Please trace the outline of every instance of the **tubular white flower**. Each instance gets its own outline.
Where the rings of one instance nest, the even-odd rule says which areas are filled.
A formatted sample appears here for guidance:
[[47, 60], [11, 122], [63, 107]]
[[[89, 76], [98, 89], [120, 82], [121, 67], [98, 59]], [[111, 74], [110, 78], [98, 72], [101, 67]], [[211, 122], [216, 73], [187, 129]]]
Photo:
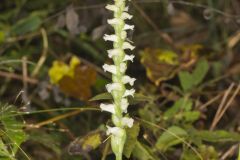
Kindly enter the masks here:
[[124, 59], [122, 60], [125, 61], [129, 61], [133, 62], [133, 60], [135, 56], [133, 55], [125, 55]]
[[135, 90], [133, 89], [129, 89], [131, 90], [126, 90], [123, 96], [124, 97], [130, 96], [134, 97]]
[[124, 22], [122, 20], [117, 18], [112, 18], [114, 19], [107, 20], [108, 24], [113, 25], [118, 25]]
[[127, 12], [128, 12], [129, 8], [128, 6], [126, 7], [125, 7], [124, 11]]
[[122, 123], [124, 126], [128, 126], [130, 129], [133, 125], [134, 121], [132, 118], [125, 117], [123, 118], [122, 119]]
[[128, 12], [123, 12], [122, 15], [122, 17], [121, 17], [123, 20], [128, 19], [130, 20], [130, 18], [131, 20], [133, 16], [127, 13]]
[[117, 83], [110, 83], [112, 84], [107, 84], [106, 87], [107, 91], [110, 93], [114, 90], [121, 90], [122, 88], [121, 84]]
[[121, 132], [122, 128], [118, 127], [113, 127], [107, 126], [107, 133], [106, 131], [107, 135], [110, 135], [111, 134], [116, 136]]
[[125, 84], [129, 83], [132, 87], [133, 86], [136, 79], [134, 78], [128, 77], [130, 76], [125, 75], [122, 79], [122, 82]]
[[124, 42], [123, 45], [123, 49], [128, 49], [132, 50], [136, 48], [128, 42]]
[[105, 8], [111, 11], [116, 12], [118, 11], [118, 7], [114, 5], [107, 5]]
[[109, 35], [105, 34], [103, 38], [105, 41], [109, 41], [116, 42], [118, 41], [118, 37], [115, 35]]
[[127, 109], [129, 104], [127, 99], [126, 98], [122, 98], [121, 103], [121, 108], [124, 113], [127, 113]]
[[123, 29], [126, 30], [133, 30], [134, 29], [134, 25], [131, 25], [125, 24]]
[[113, 58], [113, 57], [118, 55], [121, 51], [120, 49], [113, 49], [106, 51], [108, 52], [108, 56], [109, 58]]
[[115, 65], [111, 65], [105, 64], [103, 66], [104, 71], [107, 72], [105, 71], [112, 73], [112, 74], [116, 74], [117, 73], [117, 69]]
[[115, 114], [115, 105], [113, 104], [102, 104], [104, 103], [100, 104], [100, 107], [102, 111], [106, 111], [111, 113], [114, 114]]

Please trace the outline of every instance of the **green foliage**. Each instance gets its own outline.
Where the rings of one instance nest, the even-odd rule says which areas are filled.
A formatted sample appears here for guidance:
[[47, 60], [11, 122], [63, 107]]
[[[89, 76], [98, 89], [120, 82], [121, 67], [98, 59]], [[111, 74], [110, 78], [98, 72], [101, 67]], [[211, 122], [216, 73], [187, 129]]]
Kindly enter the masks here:
[[31, 131], [29, 134], [29, 141], [34, 142], [34, 143], [39, 144], [52, 151], [57, 155], [58, 155], [58, 158], [61, 154], [61, 148], [59, 143], [59, 139], [56, 134], [45, 133], [44, 131]]
[[164, 119], [168, 120], [171, 119], [183, 120], [183, 121], [192, 123], [193, 122], [199, 119], [200, 115], [200, 112], [198, 111], [192, 111], [193, 104], [191, 100], [186, 98], [180, 98], [179, 100], [174, 103], [174, 105], [164, 112]]
[[137, 142], [133, 151], [133, 156], [140, 160], [156, 160], [156, 157], [155, 159], [151, 152], [151, 149], [147, 146], [143, 144], [138, 141]]
[[156, 148], [160, 150], [161, 151], [166, 151], [168, 148], [178, 144], [182, 143], [187, 136], [188, 136], [187, 132], [183, 129], [177, 126], [172, 126], [170, 127], [165, 131], [163, 133], [158, 139], [156, 143]]
[[0, 31], [0, 44], [4, 42], [5, 38], [5, 33], [2, 31]]
[[14, 106], [8, 105], [0, 104], [1, 109], [0, 116], [0, 121], [2, 125], [0, 132], [2, 136], [2, 138], [0, 142], [0, 147], [1, 145], [0, 151], [2, 152], [1, 156], [10, 158], [11, 159], [15, 159], [15, 156], [17, 152], [20, 148], [20, 146], [27, 138], [27, 137], [23, 130], [23, 124], [22, 122], [17, 120], [16, 117], [12, 116], [15, 112], [16, 114], [16, 110]]
[[108, 100], [112, 99], [112, 95], [110, 93], [106, 92], [104, 93], [102, 93], [95, 96], [90, 99], [89, 101], [95, 101], [104, 100]]
[[199, 130], [195, 132], [195, 136], [196, 136], [201, 139], [205, 141], [212, 142], [224, 142], [229, 141], [236, 142], [240, 142], [240, 134], [228, 132], [223, 130], [209, 131], [207, 130], [203, 131], [199, 131]]
[[134, 123], [134, 124], [132, 128], [127, 128], [126, 133], [127, 131], [127, 137], [124, 148], [123, 154], [128, 158], [130, 158], [131, 154], [134, 149], [137, 142], [137, 138], [139, 134], [140, 128], [140, 124], [138, 123]]
[[[129, 103], [132, 104], [137, 104], [143, 102], [148, 102], [153, 101], [153, 98], [145, 96], [141, 94], [134, 94], [134, 97], [130, 97], [129, 99]], [[112, 95], [110, 93], [106, 92], [107, 93], [102, 93], [95, 96], [90, 99], [89, 101], [95, 101], [106, 100], [110, 100], [112, 99]]]
[[11, 32], [14, 35], [21, 35], [31, 32], [36, 31], [41, 26], [42, 22], [41, 18], [39, 16], [35, 15], [27, 17], [23, 19], [22, 19], [19, 21], [12, 27]]
[[[198, 151], [201, 155], [204, 160], [206, 159], [213, 160], [218, 160], [219, 158], [218, 159], [218, 154], [214, 148], [215, 147], [209, 146], [201, 145], [203, 146], [200, 146]], [[192, 150], [188, 149], [184, 149], [184, 151], [181, 157], [181, 160], [201, 160]]]
[[207, 73], [209, 69], [209, 66], [207, 61], [205, 60], [200, 60], [197, 64], [195, 69], [194, 70], [192, 74], [188, 72], [184, 71], [182, 71], [179, 73], [179, 77], [181, 85], [184, 91], [186, 92], [192, 89], [194, 88], [192, 87], [197, 87], [203, 80]]

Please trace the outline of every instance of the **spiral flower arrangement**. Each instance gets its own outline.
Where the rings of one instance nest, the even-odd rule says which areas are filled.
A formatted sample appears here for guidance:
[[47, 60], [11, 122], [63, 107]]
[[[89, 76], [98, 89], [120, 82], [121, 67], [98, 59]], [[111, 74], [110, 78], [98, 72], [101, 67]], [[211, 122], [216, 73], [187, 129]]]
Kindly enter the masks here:
[[112, 95], [113, 99], [113, 103], [109, 104], [100, 104], [101, 111], [106, 111], [112, 113], [112, 121], [115, 126], [111, 127], [107, 125], [107, 135], [111, 135], [111, 144], [112, 150], [116, 156], [116, 160], [122, 160], [123, 149], [126, 139], [126, 127], [132, 128], [134, 120], [128, 116], [127, 111], [129, 104], [127, 97], [134, 96], [135, 90], [133, 89], [126, 89], [126, 84], [133, 86], [135, 79], [130, 77], [125, 74], [127, 67], [127, 61], [133, 61], [134, 55], [129, 55], [125, 53], [125, 50], [132, 50], [135, 48], [127, 39], [127, 30], [134, 30], [134, 25], [129, 25], [125, 23], [126, 20], [130, 20], [133, 16], [128, 13], [128, 7], [126, 7], [126, 2], [131, 0], [114, 0], [114, 4], [108, 5], [105, 7], [109, 10], [113, 12], [114, 18], [107, 21], [114, 29], [114, 34], [110, 35], [104, 35], [104, 40], [113, 42], [113, 49], [108, 50], [108, 56], [113, 59], [114, 65], [104, 64], [103, 67], [104, 71], [112, 73], [112, 83], [106, 85], [106, 89]]

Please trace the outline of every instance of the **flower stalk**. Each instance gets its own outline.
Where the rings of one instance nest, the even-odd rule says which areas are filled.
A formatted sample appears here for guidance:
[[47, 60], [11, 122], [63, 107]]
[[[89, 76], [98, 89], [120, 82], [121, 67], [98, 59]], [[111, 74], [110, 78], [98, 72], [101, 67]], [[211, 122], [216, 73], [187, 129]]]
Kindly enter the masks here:
[[103, 67], [104, 71], [112, 73], [112, 83], [106, 85], [107, 91], [112, 94], [113, 100], [112, 104], [101, 104], [100, 107], [103, 111], [111, 112], [112, 116], [112, 121], [115, 126], [111, 127], [107, 126], [107, 134], [111, 136], [111, 146], [113, 151], [116, 156], [116, 160], [122, 160], [123, 149], [126, 139], [126, 132], [125, 128], [128, 127], [132, 128], [134, 120], [127, 115], [127, 109], [129, 104], [127, 98], [130, 96], [134, 96], [135, 90], [133, 89], [126, 89], [125, 85], [130, 84], [128, 85], [133, 86], [135, 79], [130, 77], [125, 74], [127, 67], [127, 61], [133, 61], [134, 55], [129, 55], [125, 53], [125, 50], [132, 50], [135, 48], [127, 39], [127, 30], [133, 30], [135, 26], [126, 24], [125, 20], [130, 20], [132, 17], [132, 15], [128, 14], [128, 7], [126, 7], [126, 2], [131, 0], [114, 0], [114, 4], [105, 6], [107, 9], [113, 12], [114, 18], [107, 21], [114, 29], [114, 34], [110, 35], [104, 35], [104, 40], [113, 42], [113, 49], [108, 50], [108, 57], [113, 59], [114, 64], [112, 65], [104, 64]]

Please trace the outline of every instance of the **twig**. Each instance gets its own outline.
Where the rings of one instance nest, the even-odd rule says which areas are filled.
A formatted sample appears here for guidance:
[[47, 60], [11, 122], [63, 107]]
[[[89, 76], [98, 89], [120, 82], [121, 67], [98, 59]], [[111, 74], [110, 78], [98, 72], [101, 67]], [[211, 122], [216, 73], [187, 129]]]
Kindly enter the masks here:
[[218, 95], [211, 99], [207, 102], [198, 108], [200, 109], [198, 110], [203, 110], [208, 106], [219, 99], [219, 98], [223, 95], [219, 94]]
[[234, 83], [232, 83], [226, 91], [221, 102], [215, 115], [214, 119], [210, 128], [210, 130], [213, 130], [214, 129], [217, 122], [217, 118], [219, 115], [222, 109], [223, 108], [228, 96], [233, 88], [234, 87]]
[[234, 145], [226, 151], [221, 157], [220, 160], [226, 160], [229, 156], [233, 155], [236, 150], [237, 150], [238, 146], [239, 145]]
[[39, 123], [33, 125], [37, 128], [39, 128], [45, 125], [54, 123], [55, 122], [65, 118], [70, 117], [74, 115], [78, 114], [83, 111], [81, 110], [75, 110], [77, 111], [68, 112], [70, 113], [65, 113], [65, 114], [54, 117]]
[[23, 40], [35, 37], [40, 35], [41, 34], [38, 30], [37, 32], [31, 33], [24, 35], [16, 37], [12, 37], [8, 38], [3, 42], [7, 43], [14, 43], [14, 42]]
[[240, 86], [239, 84], [237, 88], [230, 99], [220, 114], [219, 118], [218, 116], [218, 121], [219, 121], [226, 111], [230, 106], [233, 101], [239, 92], [240, 90]]
[[29, 100], [28, 99], [28, 84], [26, 80], [28, 76], [27, 63], [27, 58], [25, 55], [22, 59], [22, 64], [23, 78], [23, 87], [22, 98], [24, 103], [27, 104], [28, 104]]
[[[20, 75], [13, 73], [8, 72], [0, 71], [0, 77], [4, 77], [18, 80], [23, 81], [23, 79], [22, 75]], [[36, 85], [39, 83], [39, 80], [34, 78], [26, 77], [25, 80], [26, 82]], [[52, 89], [52, 85], [49, 84], [47, 87], [48, 89]]]
[[[8, 72], [0, 71], [0, 76], [3, 77], [10, 78], [23, 81], [23, 77], [20, 75], [13, 73]], [[32, 84], [38, 84], [39, 81], [37, 79], [27, 77], [26, 76], [25, 81]]]
[[236, 47], [236, 43], [237, 45], [240, 40], [240, 31], [238, 31], [238, 32], [231, 36], [229, 39], [227, 44], [228, 48], [232, 49], [235, 45]]
[[234, 84], [233, 82], [225, 93], [222, 101], [218, 109], [216, 114], [215, 115], [214, 119], [211, 125], [210, 130], [212, 131], [220, 120], [226, 111], [230, 106], [232, 102], [237, 95], [240, 90], [240, 86], [239, 84], [237, 88], [231, 97], [230, 98], [226, 105], [224, 106], [225, 103], [227, 98], [234, 86]]
[[42, 28], [41, 31], [43, 39], [43, 49], [42, 54], [34, 70], [33, 71], [31, 76], [34, 77], [36, 76], [44, 63], [47, 57], [48, 49], [48, 40], [46, 30]]
[[40, 122], [36, 124], [32, 125], [36, 127], [34, 128], [39, 128], [45, 125], [50, 124], [55, 122], [66, 118], [69, 117], [73, 116], [85, 111], [99, 111], [99, 109], [95, 108], [79, 108], [79, 110], [72, 111], [61, 115], [59, 115], [55, 117], [49, 119], [42, 122]]

